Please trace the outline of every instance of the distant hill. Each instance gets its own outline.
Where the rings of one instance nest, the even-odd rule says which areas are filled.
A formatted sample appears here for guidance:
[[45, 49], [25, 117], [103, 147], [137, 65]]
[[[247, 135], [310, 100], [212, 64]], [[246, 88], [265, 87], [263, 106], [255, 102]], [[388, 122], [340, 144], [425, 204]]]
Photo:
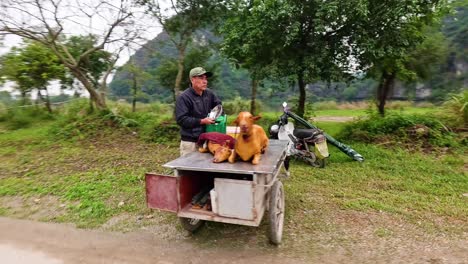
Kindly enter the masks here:
[[[250, 86], [249, 77], [247, 71], [235, 69], [228, 64], [226, 60], [222, 59], [217, 52], [213, 52], [214, 54], [210, 60], [216, 61], [220, 66], [214, 69], [206, 69], [214, 72], [216, 78], [214, 82], [210, 82], [209, 87], [215, 90], [218, 95], [224, 100], [234, 99], [236, 96], [245, 97], [250, 97]], [[175, 48], [168, 38], [167, 34], [163, 32], [139, 49], [135, 53], [131, 58], [138, 66], [151, 75], [154, 75], [154, 71], [161, 63], [165, 57], [169, 57], [176, 58], [178, 54]], [[115, 75], [113, 80], [110, 85], [111, 94], [119, 98], [129, 98], [131, 93], [130, 89], [129, 73], [123, 70], [119, 70]], [[155, 78], [147, 81], [143, 84], [142, 90], [150, 96], [152, 100], [162, 101], [164, 102], [172, 100], [170, 89], [162, 86]], [[208, 32], [204, 31], [202, 32], [197, 32], [197, 38], [200, 39], [208, 38], [211, 42], [216, 39]], [[188, 78], [187, 75], [182, 78]]]
[[[461, 87], [468, 87], [467, 75], [468, 69], [467, 56], [467, 49], [468, 7], [462, 6], [457, 8], [457, 12], [444, 20], [443, 32], [449, 41], [452, 52], [447, 59], [446, 65], [441, 65], [439, 73], [426, 83], [410, 85], [414, 88], [408, 89], [403, 83], [397, 83], [390, 99], [410, 99], [424, 100], [428, 99], [441, 100], [450, 92], [454, 92]], [[213, 48], [213, 54], [210, 60], [216, 62], [217, 67], [208, 70], [214, 71], [216, 79], [208, 85], [224, 100], [231, 100], [238, 96], [248, 101], [251, 96], [250, 79], [247, 71], [235, 68], [219, 55], [217, 51]], [[377, 84], [374, 80], [357, 80], [346, 83], [341, 82], [328, 84], [320, 82], [307, 85], [308, 101], [330, 100], [345, 101], [366, 100], [373, 97], [375, 88]], [[164, 57], [177, 58], [177, 51], [170, 41], [167, 34], [163, 32], [150, 41], [137, 51], [132, 57], [138, 66], [151, 75], [155, 75], [154, 71], [161, 63]], [[281, 102], [297, 95], [297, 88], [293, 85], [283, 82], [269, 80], [264, 82], [258, 89], [257, 98], [265, 104], [273, 106]], [[165, 87], [158, 83], [156, 78], [151, 78], [142, 85], [142, 91], [149, 96], [139, 101], [155, 101], [172, 102], [171, 88]], [[110, 85], [111, 94], [116, 98], [129, 99], [131, 94], [130, 88], [129, 73], [120, 69], [115, 75]], [[204, 30], [196, 33], [194, 42], [202, 42], [206, 39], [209, 43], [218, 41], [211, 32]]]

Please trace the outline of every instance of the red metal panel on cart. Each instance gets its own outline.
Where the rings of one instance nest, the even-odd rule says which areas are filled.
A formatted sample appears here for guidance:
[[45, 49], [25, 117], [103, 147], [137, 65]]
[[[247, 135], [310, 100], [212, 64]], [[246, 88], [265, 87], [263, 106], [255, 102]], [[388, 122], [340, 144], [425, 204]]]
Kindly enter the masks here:
[[154, 209], [159, 209], [167, 211], [176, 212], [178, 211], [177, 188], [177, 178], [172, 176], [148, 173], [145, 175], [146, 185], [146, 191], [147, 207]]
[[199, 181], [193, 180], [197, 177], [193, 176], [194, 177], [186, 176], [182, 176], [178, 179], [180, 179], [179, 191], [181, 208], [185, 207], [187, 205], [191, 202], [192, 197], [196, 194], [196, 192], [200, 190], [200, 185]]

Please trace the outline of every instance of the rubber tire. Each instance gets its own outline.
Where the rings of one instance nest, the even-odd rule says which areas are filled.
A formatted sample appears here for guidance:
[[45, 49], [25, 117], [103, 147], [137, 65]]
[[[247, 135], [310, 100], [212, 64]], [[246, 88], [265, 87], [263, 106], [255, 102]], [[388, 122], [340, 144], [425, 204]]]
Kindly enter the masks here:
[[[204, 227], [205, 221], [203, 220], [196, 219], [190, 218], [185, 218], [179, 217], [179, 220], [183, 228], [188, 231], [192, 233], [194, 233], [198, 231], [203, 225]], [[194, 222], [195, 220], [195, 224]], [[196, 221], [197, 220], [199, 221]]]
[[319, 168], [324, 168], [326, 165], [326, 159], [328, 158], [323, 158], [325, 159], [318, 159], [314, 162], [318, 165]]
[[305, 161], [310, 165], [314, 167], [323, 168], [326, 166], [326, 159], [328, 158], [322, 159], [317, 158], [313, 161], [312, 162], [310, 158]]
[[283, 185], [281, 181], [276, 181], [273, 185], [271, 189], [269, 203], [269, 239], [272, 244], [277, 245], [281, 244], [284, 223], [285, 207], [285, 197], [284, 192]]

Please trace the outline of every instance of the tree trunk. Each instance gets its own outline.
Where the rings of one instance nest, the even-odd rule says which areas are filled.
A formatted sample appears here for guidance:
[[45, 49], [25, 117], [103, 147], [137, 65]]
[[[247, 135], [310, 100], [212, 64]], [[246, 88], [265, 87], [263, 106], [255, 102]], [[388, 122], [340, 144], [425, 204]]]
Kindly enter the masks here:
[[299, 95], [298, 107], [297, 111], [297, 115], [298, 115], [303, 118], [304, 117], [305, 107], [305, 103], [306, 95], [304, 77], [304, 72], [302, 71], [298, 73], [298, 77]]
[[132, 112], [135, 112], [136, 110], [136, 104], [137, 88], [137, 81], [136, 74], [134, 73], [132, 74], [133, 84], [133, 88], [132, 86], [133, 91], [132, 106]]
[[94, 102], [93, 104], [94, 100], [90, 97], [89, 101], [89, 105], [90, 113], [94, 112]]
[[50, 113], [52, 113], [52, 111], [50, 101], [47, 90], [45, 87], [44, 90], [46, 91], [46, 95], [45, 99], [41, 92], [41, 89], [38, 89], [38, 94], [37, 92], [39, 99], [40, 97], [41, 101], [45, 103], [47, 111]]
[[384, 69], [382, 75], [377, 91], [377, 104], [379, 114], [383, 117], [385, 116], [385, 107], [386, 101], [391, 90], [392, 92], [394, 84], [396, 78], [396, 74], [394, 73], [390, 73], [385, 70]]
[[106, 104], [106, 96], [108, 88], [107, 85], [107, 80], [109, 76], [114, 68], [115, 64], [119, 57], [119, 55], [120, 51], [116, 56], [114, 60], [109, 63], [108, 68], [102, 77], [101, 83], [99, 88], [100, 88], [101, 99], [104, 103], [105, 106]]
[[183, 76], [185, 55], [185, 47], [180, 47], [178, 48], [179, 52], [177, 64], [178, 64], [178, 72], [175, 81], [173, 97], [174, 103], [176, 102], [176, 98], [179, 94], [181, 90], [181, 83]]
[[258, 80], [254, 77], [252, 79], [252, 85], [251, 89], [252, 89], [251, 97], [251, 101], [250, 112], [254, 115], [256, 115], [256, 110], [257, 112], [256, 105], [256, 97], [258, 84]]
[[82, 83], [85, 88], [90, 94], [90, 100], [95, 104], [96, 108], [100, 110], [107, 109], [107, 106], [105, 102], [105, 95], [101, 93], [98, 92], [93, 85], [87, 78], [85, 73], [83, 73], [80, 69], [76, 68], [70, 68], [72, 72], [73, 75]]
[[21, 91], [22, 104], [23, 106], [26, 105], [27, 101], [27, 93], [25, 91]]
[[52, 114], [51, 102], [50, 104], [50, 99], [47, 88], [44, 89], [46, 93], [46, 106], [50, 114], [51, 112]]

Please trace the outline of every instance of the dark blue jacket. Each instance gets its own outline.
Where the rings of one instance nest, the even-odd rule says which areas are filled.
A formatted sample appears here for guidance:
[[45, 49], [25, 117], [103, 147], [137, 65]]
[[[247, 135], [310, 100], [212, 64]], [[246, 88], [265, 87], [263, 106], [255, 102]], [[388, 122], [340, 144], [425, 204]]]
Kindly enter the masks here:
[[193, 88], [189, 87], [181, 94], [176, 98], [176, 120], [178, 125], [180, 126], [181, 140], [185, 141], [196, 142], [201, 133], [205, 132], [205, 126], [200, 124], [200, 120], [207, 117], [209, 113], [216, 105], [221, 104], [221, 100], [209, 89], [206, 89], [201, 96], [197, 94]]

